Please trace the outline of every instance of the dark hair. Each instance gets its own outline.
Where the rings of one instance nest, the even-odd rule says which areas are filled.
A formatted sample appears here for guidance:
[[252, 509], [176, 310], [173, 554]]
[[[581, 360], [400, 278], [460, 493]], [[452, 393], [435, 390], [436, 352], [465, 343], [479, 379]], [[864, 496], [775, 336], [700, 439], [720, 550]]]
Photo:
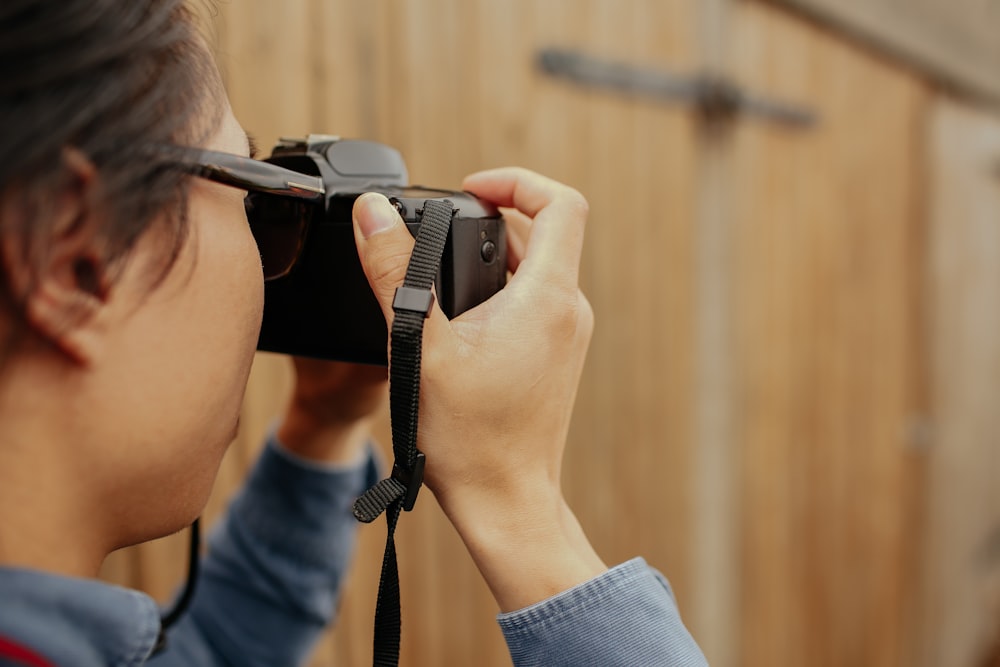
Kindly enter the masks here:
[[[165, 210], [173, 244], [168, 250], [172, 261], [186, 235], [186, 186], [189, 179], [173, 165], [173, 157], [162, 146], [197, 144], [212, 133], [222, 115], [221, 88], [209, 51], [184, 0], [3, 0], [0, 6], [0, 195], [18, 197], [28, 215], [18, 232], [24, 240], [24, 255], [32, 264], [45, 250], [51, 229], [46, 225], [45, 200], [66, 175], [62, 165], [66, 147], [81, 152], [98, 169], [101, 203], [108, 218], [100, 232], [106, 264], [125, 257], [137, 240]], [[0, 219], [0, 233], [10, 233], [12, 221]]]

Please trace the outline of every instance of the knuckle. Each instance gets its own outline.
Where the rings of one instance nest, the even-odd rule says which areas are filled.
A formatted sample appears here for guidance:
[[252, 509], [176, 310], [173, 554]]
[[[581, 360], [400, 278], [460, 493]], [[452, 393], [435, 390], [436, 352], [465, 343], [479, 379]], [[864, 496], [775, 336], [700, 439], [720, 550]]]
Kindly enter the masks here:
[[566, 191], [563, 196], [566, 200], [566, 205], [570, 212], [582, 222], [585, 222], [589, 214], [590, 208], [589, 202], [582, 193], [575, 189], [567, 186]]
[[538, 178], [539, 175], [533, 171], [521, 166], [510, 167], [510, 172], [515, 181], [526, 181], [532, 179]]

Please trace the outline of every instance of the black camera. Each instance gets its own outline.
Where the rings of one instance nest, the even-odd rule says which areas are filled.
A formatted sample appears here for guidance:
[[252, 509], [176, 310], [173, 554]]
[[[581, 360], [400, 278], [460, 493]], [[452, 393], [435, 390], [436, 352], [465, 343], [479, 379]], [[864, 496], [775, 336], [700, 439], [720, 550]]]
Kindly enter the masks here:
[[412, 235], [416, 236], [426, 200], [451, 200], [455, 211], [435, 287], [437, 304], [450, 319], [488, 299], [506, 283], [506, 237], [503, 219], [495, 207], [467, 193], [408, 185], [407, 168], [398, 150], [370, 141], [340, 139], [324, 135], [311, 135], [305, 140], [281, 140], [265, 161], [322, 179], [326, 192], [323, 201], [316, 202], [307, 213], [307, 227], [299, 259], [288, 274], [266, 282], [263, 322], [257, 347], [261, 350], [327, 359], [387, 365], [387, 327], [380, 308], [363, 273], [354, 240], [352, 217], [353, 202], [364, 192], [377, 192], [385, 195], [400, 214]]

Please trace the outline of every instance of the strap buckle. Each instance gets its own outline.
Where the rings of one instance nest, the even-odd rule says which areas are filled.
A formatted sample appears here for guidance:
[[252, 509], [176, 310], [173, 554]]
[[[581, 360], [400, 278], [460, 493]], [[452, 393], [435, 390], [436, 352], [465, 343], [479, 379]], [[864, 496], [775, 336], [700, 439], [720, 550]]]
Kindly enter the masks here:
[[425, 462], [425, 456], [422, 452], [417, 451], [412, 471], [405, 470], [398, 462], [394, 463], [391, 475], [391, 478], [400, 482], [407, 489], [402, 499], [402, 506], [405, 511], [411, 511], [414, 506], [416, 499], [423, 482]]

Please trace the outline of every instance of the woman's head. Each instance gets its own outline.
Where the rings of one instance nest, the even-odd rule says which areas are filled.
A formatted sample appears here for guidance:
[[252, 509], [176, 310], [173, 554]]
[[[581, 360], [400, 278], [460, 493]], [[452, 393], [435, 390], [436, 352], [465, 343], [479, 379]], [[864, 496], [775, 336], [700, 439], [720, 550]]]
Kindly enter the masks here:
[[190, 177], [178, 168], [171, 146], [200, 146], [246, 155], [248, 139], [230, 111], [214, 62], [182, 0], [6, 0], [0, 6], [0, 123], [5, 130], [0, 152], [0, 332], [5, 362], [0, 371], [0, 472], [0, 524], [50, 531], [97, 551], [175, 531], [201, 511], [222, 455], [234, 433], [260, 323], [263, 287], [259, 254], [247, 226], [240, 191]]
[[[155, 148], [175, 144], [198, 144], [214, 132], [222, 115], [222, 94], [215, 67], [182, 0], [6, 0], [0, 7], [0, 127], [4, 127], [4, 139], [0, 145], [0, 193], [24, 209], [22, 215], [0, 219], [0, 233], [17, 235], [29, 269], [37, 270], [36, 263], [43, 263], [52, 218], [46, 214], [54, 191], [65, 187], [79, 176], [73, 164], [66, 165], [66, 149], [76, 149], [99, 173], [100, 197], [108, 215], [99, 231], [106, 255], [101, 259], [112, 265], [124, 255], [159, 214], [169, 210], [173, 250], [184, 240], [183, 206], [186, 178], [169, 164], [170, 155]], [[10, 294], [7, 282], [8, 295], [16, 306], [22, 294]]]

